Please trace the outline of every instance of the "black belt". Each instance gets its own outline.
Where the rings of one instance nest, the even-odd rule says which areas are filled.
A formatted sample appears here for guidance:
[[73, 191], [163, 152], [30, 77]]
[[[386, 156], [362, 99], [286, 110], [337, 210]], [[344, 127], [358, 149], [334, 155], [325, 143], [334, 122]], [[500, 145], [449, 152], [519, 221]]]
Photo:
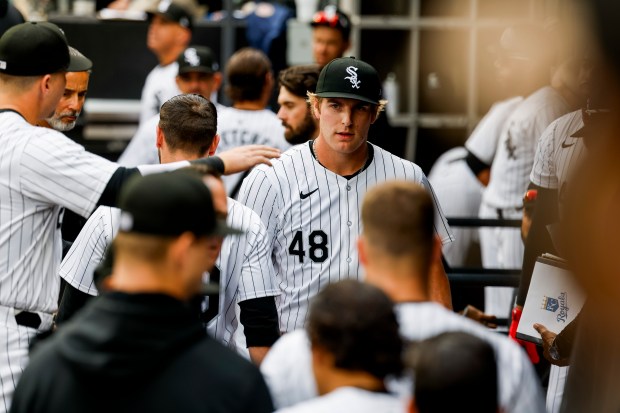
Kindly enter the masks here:
[[22, 311], [15, 315], [16, 323], [21, 326], [29, 327], [37, 330], [40, 326], [42, 321], [39, 314], [26, 311]]

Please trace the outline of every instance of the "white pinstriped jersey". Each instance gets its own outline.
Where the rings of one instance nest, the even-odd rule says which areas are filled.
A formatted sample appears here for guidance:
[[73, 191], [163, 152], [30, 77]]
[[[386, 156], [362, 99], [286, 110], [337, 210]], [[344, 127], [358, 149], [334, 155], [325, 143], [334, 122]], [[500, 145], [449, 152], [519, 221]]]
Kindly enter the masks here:
[[480, 121], [467, 140], [464, 147], [470, 152], [487, 165], [491, 165], [496, 152], [498, 142], [505, 124], [510, 115], [523, 100], [522, 96], [510, 98], [493, 104], [485, 116]]
[[57, 273], [61, 258], [61, 236], [62, 206], [86, 217], [91, 213], [108, 182], [118, 166], [98, 156], [86, 152], [83, 147], [56, 131], [31, 125], [15, 111], [0, 112], [0, 305], [26, 310], [50, 313], [56, 311], [59, 288]]
[[165, 66], [157, 65], [147, 76], [141, 94], [141, 103], [139, 120], [140, 124], [147, 121], [155, 115], [159, 113], [160, 107], [169, 99], [181, 93], [176, 83], [176, 77], [178, 73], [178, 64], [176, 61]]
[[529, 176], [532, 169], [537, 142], [545, 129], [552, 121], [565, 114], [570, 110], [569, 106], [557, 91], [550, 87], [546, 86], [533, 93], [517, 106], [510, 116], [502, 132], [491, 170], [490, 182], [483, 195], [483, 202], [494, 208], [513, 208], [522, 206], [522, 197], [529, 183]]
[[[264, 226], [255, 212], [232, 199], [228, 199], [228, 213], [227, 222], [230, 226], [244, 230], [244, 235], [226, 237], [215, 265], [220, 270], [220, 295], [218, 316], [209, 322], [207, 330], [212, 337], [235, 349], [235, 344], [231, 340], [233, 334], [239, 324], [235, 310], [238, 302], [256, 298], [279, 295], [273, 279], [273, 268], [269, 258], [269, 247]], [[98, 294], [93, 278], [95, 268], [102, 260], [106, 250], [118, 232], [120, 212], [119, 208], [99, 207], [85, 225], [63, 261], [59, 272], [60, 276], [75, 288], [90, 295]]]
[[[540, 384], [531, 364], [520, 347], [508, 338], [495, 333], [476, 323], [445, 309], [441, 305], [430, 302], [420, 303], [400, 303], [395, 306], [401, 334], [407, 340], [424, 340], [446, 332], [460, 331], [474, 335], [488, 342], [494, 349], [497, 359], [499, 400], [503, 412], [510, 413], [544, 413], [544, 402]], [[295, 404], [316, 396], [316, 386], [313, 375], [311, 359], [310, 344], [305, 330], [298, 330], [282, 336], [270, 350], [260, 367], [269, 388], [276, 407], [281, 408]], [[411, 387], [406, 379], [404, 386], [402, 382], [390, 382], [390, 389], [399, 392], [404, 391], [403, 396], [410, 396]]]
[[[281, 122], [273, 112], [267, 109], [259, 110], [243, 110], [230, 107], [224, 107], [221, 111], [218, 107], [218, 131], [220, 138], [220, 142], [216, 154], [238, 147], [251, 144], [260, 144], [270, 146], [285, 151], [291, 147], [284, 137], [284, 128]], [[243, 177], [243, 173], [238, 173], [222, 177], [228, 194], [230, 195]]]
[[543, 188], [560, 190], [558, 200], [561, 208], [571, 171], [584, 155], [586, 150], [583, 138], [571, 137], [575, 132], [584, 126], [581, 109], [563, 116], [552, 123], [544, 132], [539, 142], [530, 178], [533, 183]]
[[240, 201], [256, 211], [266, 224], [271, 244], [276, 278], [282, 293], [278, 300], [281, 330], [287, 332], [304, 326], [309, 302], [322, 288], [330, 283], [349, 278], [361, 278], [362, 274], [356, 246], [356, 242], [361, 230], [360, 206], [368, 189], [378, 183], [394, 179], [409, 180], [424, 186], [432, 196], [435, 206], [436, 231], [443, 243], [453, 240], [448, 224], [437, 202], [432, 189], [421, 169], [413, 163], [399, 158], [369, 143], [372, 157], [369, 166], [351, 179], [340, 176], [323, 167], [312, 155], [309, 142], [295, 146], [286, 152], [278, 159], [272, 161], [272, 167], [261, 165], [255, 168], [244, 182], [239, 195]]
[[[119, 164], [126, 167], [135, 167], [139, 165], [159, 164], [159, 159], [158, 150], [156, 146], [156, 128], [159, 123], [159, 114], [157, 114], [141, 124], [138, 129], [121, 155], [118, 160]], [[218, 120], [220, 111], [226, 107], [214, 102], [218, 115]]]

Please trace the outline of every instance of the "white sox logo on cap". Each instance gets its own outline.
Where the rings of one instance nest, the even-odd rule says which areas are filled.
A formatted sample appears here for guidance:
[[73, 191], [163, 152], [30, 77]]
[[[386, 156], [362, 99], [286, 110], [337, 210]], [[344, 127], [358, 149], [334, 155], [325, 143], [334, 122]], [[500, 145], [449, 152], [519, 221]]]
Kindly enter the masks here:
[[358, 89], [360, 88], [359, 84], [361, 83], [361, 80], [358, 80], [357, 73], [358, 68], [353, 66], [349, 66], [346, 68], [346, 72], [351, 76], [347, 76], [343, 79], [351, 81], [352, 87], [352, 88], [356, 88]]
[[185, 50], [184, 55], [186, 62], [187, 62], [192, 66], [196, 66], [200, 65], [200, 58], [197, 53], [196, 49], [192, 48], [189, 48]]

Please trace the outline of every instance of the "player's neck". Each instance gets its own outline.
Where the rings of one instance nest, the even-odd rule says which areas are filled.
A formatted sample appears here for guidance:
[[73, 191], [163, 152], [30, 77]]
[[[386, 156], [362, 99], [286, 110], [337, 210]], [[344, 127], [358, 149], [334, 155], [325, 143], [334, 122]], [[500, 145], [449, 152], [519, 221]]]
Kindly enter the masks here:
[[185, 293], [180, 287], [178, 282], [170, 282], [175, 278], [170, 276], [170, 272], [160, 267], [156, 267], [147, 263], [142, 263], [134, 261], [115, 262], [114, 272], [110, 277], [106, 284], [110, 290], [133, 294], [149, 293], [156, 294], [163, 294], [171, 296], [179, 300], [184, 301], [188, 298]]
[[9, 109], [19, 113], [26, 121], [32, 125], [36, 125], [40, 118], [40, 112], [39, 114], [40, 107], [36, 104], [31, 103], [37, 101], [37, 96], [29, 91], [21, 95], [16, 95], [9, 93], [0, 93], [0, 109]]
[[342, 153], [332, 150], [326, 142], [319, 136], [312, 142], [312, 148], [317, 161], [327, 169], [341, 176], [345, 176], [354, 175], [362, 169], [368, 160], [369, 152], [367, 142], [364, 142], [354, 153]]
[[233, 107], [236, 109], [243, 110], [256, 111], [265, 109], [265, 104], [261, 101], [238, 101], [233, 103]]
[[385, 386], [383, 381], [366, 372], [360, 371], [350, 371], [342, 369], [333, 368], [330, 372], [322, 375], [319, 387], [320, 394], [324, 395], [343, 387], [353, 387], [371, 391], [385, 391]]
[[52, 129], [52, 126], [46, 121], [48, 120], [40, 120], [35, 124], [38, 126], [46, 128]]
[[366, 281], [371, 284], [381, 289], [394, 303], [410, 302], [429, 301], [430, 297], [423, 278], [415, 268], [407, 264], [399, 265], [395, 263], [386, 264], [366, 267]]

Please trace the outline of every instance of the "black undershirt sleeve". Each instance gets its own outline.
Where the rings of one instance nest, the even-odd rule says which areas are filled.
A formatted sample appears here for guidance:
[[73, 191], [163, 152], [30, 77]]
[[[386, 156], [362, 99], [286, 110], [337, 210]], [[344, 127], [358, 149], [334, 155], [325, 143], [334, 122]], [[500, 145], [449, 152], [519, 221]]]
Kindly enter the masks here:
[[465, 161], [468, 166], [476, 176], [482, 171], [486, 169], [490, 168], [490, 165], [486, 164], [473, 154], [467, 150], [467, 154], [465, 158]]
[[102, 205], [116, 207], [118, 200], [118, 196], [124, 183], [135, 174], [141, 174], [137, 168], [131, 168], [119, 167], [114, 173], [108, 182], [97, 203], [96, 208]]
[[[131, 168], [119, 167], [114, 173], [108, 182], [101, 195], [97, 203], [96, 207], [103, 205], [108, 206], [117, 206], [118, 196], [124, 183], [135, 174], [139, 174], [140, 172], [138, 168]], [[215, 156], [198, 159], [189, 162], [192, 164], [205, 164], [222, 174], [224, 173], [224, 164], [220, 157]]]
[[247, 300], [240, 302], [240, 320], [244, 328], [247, 347], [270, 347], [280, 336], [277, 311], [274, 297], [270, 296]]
[[91, 295], [80, 291], [67, 282], [66, 284], [55, 320], [57, 325], [61, 325], [67, 321], [72, 317], [89, 301], [93, 298]]
[[538, 193], [528, 236], [525, 242], [525, 246], [523, 263], [516, 304], [522, 306], [524, 305], [531, 279], [533, 270], [536, 260], [541, 254], [546, 253], [557, 254], [546, 226], [558, 221], [558, 203], [557, 190], [542, 188], [530, 183], [530, 189], [536, 189]]

